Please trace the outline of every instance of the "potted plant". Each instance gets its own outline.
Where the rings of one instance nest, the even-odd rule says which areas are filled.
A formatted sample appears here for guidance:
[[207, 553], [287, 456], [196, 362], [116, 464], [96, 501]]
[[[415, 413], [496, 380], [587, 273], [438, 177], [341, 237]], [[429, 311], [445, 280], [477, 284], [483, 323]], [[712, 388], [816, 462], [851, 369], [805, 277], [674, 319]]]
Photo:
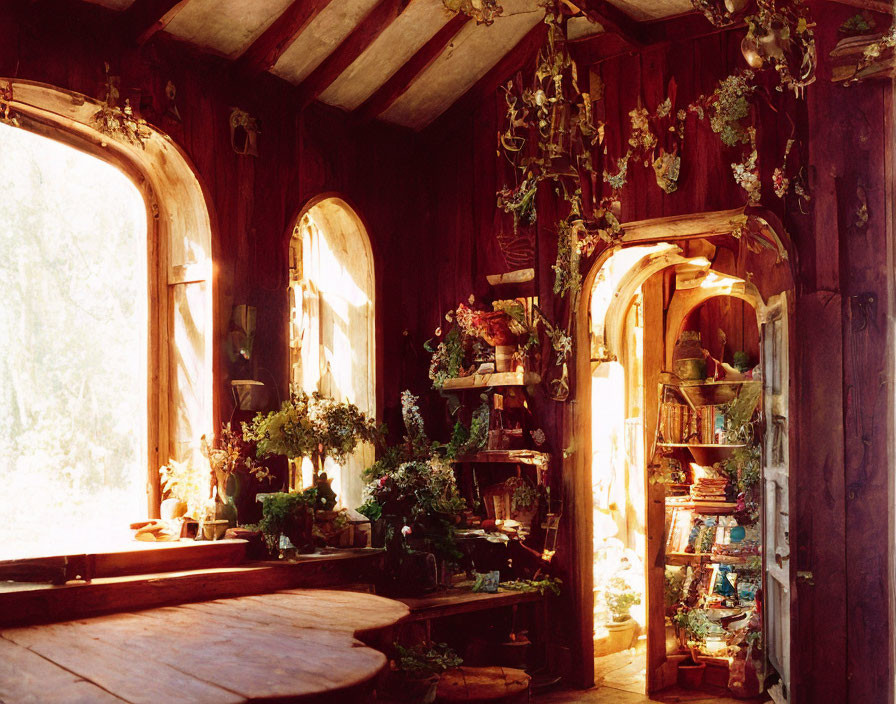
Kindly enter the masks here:
[[[291, 460], [300, 460], [307, 457], [312, 460], [314, 484], [316, 484], [328, 456], [341, 464], [345, 462], [360, 442], [378, 442], [383, 434], [382, 430], [353, 404], [338, 402], [315, 391], [311, 396], [300, 390], [293, 390], [279, 410], [266, 414], [258, 413], [250, 424], [243, 423], [243, 438], [256, 443], [258, 456], [282, 455]], [[300, 482], [296, 475], [296, 463], [292, 463], [291, 476], [287, 482], [291, 490], [297, 489]]]
[[382, 521], [390, 575], [394, 583], [383, 585], [388, 589], [399, 590], [405, 593], [419, 591], [422, 585], [435, 586], [429, 576], [431, 561], [426, 555], [432, 553], [439, 562], [452, 562], [461, 557], [454, 538], [454, 528], [466, 504], [459, 494], [453, 469], [440, 453], [441, 448], [430, 441], [426, 436], [416, 397], [405, 390], [402, 395], [402, 413], [407, 433], [402, 444], [385, 449], [378, 460], [365, 471], [369, 501], [365, 506], [365, 514], [377, 517]]
[[235, 525], [238, 519], [236, 501], [243, 489], [246, 477], [251, 474], [260, 480], [270, 475], [268, 469], [255, 462], [246, 444], [237, 432], [233, 431], [230, 424], [222, 424], [220, 434], [210, 443], [204, 434], [201, 439], [201, 448], [203, 456], [207, 459], [211, 470], [211, 479], [213, 483], [213, 494], [216, 501], [215, 519], [228, 521], [230, 526]]
[[632, 588], [624, 578], [617, 576], [608, 581], [604, 591], [604, 597], [611, 615], [611, 621], [605, 625], [609, 633], [609, 653], [627, 649], [631, 646], [638, 624], [631, 618], [630, 611], [632, 606], [641, 603], [641, 595]]
[[263, 533], [271, 553], [276, 554], [278, 549], [281, 535], [285, 535], [296, 548], [304, 553], [313, 551], [314, 508], [317, 501], [317, 489], [311, 488], [302, 492], [290, 493], [285, 492], [269, 494], [264, 497], [262, 517], [258, 527]]
[[429, 642], [407, 648], [395, 643], [396, 657], [391, 663], [393, 675], [390, 688], [392, 696], [408, 704], [432, 704], [435, 700], [440, 676], [444, 671], [458, 667], [462, 664], [462, 660], [446, 643], [433, 643]]

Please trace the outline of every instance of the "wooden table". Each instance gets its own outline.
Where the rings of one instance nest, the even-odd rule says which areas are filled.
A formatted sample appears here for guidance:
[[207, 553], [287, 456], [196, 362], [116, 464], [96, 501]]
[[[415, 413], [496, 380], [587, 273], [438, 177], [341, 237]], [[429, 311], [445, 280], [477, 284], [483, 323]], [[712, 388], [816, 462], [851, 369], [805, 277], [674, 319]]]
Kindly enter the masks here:
[[407, 607], [399, 602], [363, 593], [296, 589], [268, 594], [210, 601], [59, 623], [0, 630], [0, 700], [6, 704], [82, 702], [86, 704], [182, 702], [228, 704], [250, 702], [362, 702], [385, 665], [386, 656], [358, 640], [370, 642], [410, 613]]

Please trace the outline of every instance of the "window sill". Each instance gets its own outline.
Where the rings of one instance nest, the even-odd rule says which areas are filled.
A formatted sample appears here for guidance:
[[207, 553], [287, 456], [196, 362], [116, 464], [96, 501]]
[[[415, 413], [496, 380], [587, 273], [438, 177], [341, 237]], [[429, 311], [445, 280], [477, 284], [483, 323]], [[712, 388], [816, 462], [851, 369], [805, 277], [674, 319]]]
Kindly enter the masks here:
[[[0, 582], [0, 628], [83, 618], [108, 613], [128, 611], [221, 598], [260, 594], [283, 589], [306, 587], [321, 588], [362, 582], [372, 583], [381, 567], [383, 550], [377, 549], [352, 550], [334, 554], [301, 558], [297, 561], [238, 562], [227, 565], [210, 566], [206, 564], [183, 566], [183, 560], [195, 550], [199, 551], [199, 560], [223, 559], [223, 555], [245, 554], [245, 540], [195, 543], [191, 545], [169, 544], [159, 550], [142, 550], [93, 556], [104, 569], [119, 572], [96, 577], [90, 582], [72, 582], [56, 585], [42, 583]], [[174, 564], [174, 552], [181, 564], [177, 570], [156, 568], [154, 572], [135, 574], [136, 565], [121, 560], [138, 552], [143, 564]]]

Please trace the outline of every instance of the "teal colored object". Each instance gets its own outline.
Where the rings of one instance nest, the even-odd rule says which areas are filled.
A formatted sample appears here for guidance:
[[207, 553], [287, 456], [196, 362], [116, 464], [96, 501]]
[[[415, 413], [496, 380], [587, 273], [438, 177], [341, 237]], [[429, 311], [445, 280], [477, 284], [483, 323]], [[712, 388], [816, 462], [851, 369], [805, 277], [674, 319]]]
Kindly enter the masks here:
[[740, 542], [744, 540], [746, 535], [745, 527], [740, 526], [736, 526], [730, 529], [730, 536], [731, 542]]

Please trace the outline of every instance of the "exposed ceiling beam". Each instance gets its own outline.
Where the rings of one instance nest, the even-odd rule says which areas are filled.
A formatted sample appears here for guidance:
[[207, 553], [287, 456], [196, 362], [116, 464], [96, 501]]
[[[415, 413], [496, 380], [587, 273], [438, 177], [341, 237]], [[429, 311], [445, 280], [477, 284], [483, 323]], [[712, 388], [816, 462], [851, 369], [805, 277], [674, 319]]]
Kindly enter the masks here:
[[127, 25], [129, 34], [140, 45], [144, 44], [156, 34], [164, 29], [187, 4], [190, 0], [137, 0], [124, 12], [124, 21]]
[[495, 90], [534, 56], [543, 45], [547, 34], [547, 25], [543, 22], [538, 22], [501, 60], [469, 89], [448, 109], [425, 129], [425, 135], [437, 134], [455, 124], [459, 124], [483, 102], [494, 97]]
[[634, 46], [641, 47], [647, 43], [642, 30], [638, 23], [618, 8], [604, 0], [578, 0], [576, 4], [589, 19], [602, 25], [606, 31], [616, 34]]
[[298, 86], [299, 104], [305, 106], [311, 103], [345, 71], [379, 36], [401, 13], [412, 0], [381, 0], [329, 56]]
[[243, 54], [237, 62], [239, 69], [251, 75], [255, 75], [270, 70], [297, 37], [332, 0], [294, 0], [286, 9], [252, 44]]
[[466, 14], [460, 12], [455, 15], [377, 90], [355, 111], [359, 121], [366, 122], [376, 117], [393, 104], [414, 80], [418, 76], [429, 67], [470, 19]]

